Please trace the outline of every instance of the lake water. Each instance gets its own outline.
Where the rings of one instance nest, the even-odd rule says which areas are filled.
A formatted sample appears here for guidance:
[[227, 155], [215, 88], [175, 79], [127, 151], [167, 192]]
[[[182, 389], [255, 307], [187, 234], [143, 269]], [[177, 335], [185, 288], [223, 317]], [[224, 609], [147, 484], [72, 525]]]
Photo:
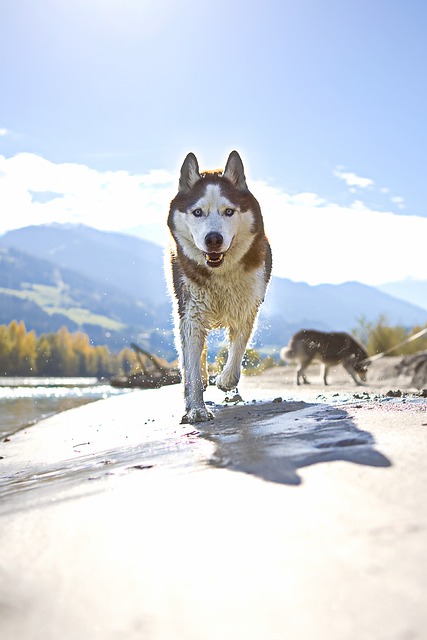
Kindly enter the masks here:
[[0, 439], [24, 427], [29, 426], [48, 416], [104, 398], [125, 393], [132, 393], [132, 390], [115, 388], [107, 384], [98, 382], [96, 378], [0, 378]]

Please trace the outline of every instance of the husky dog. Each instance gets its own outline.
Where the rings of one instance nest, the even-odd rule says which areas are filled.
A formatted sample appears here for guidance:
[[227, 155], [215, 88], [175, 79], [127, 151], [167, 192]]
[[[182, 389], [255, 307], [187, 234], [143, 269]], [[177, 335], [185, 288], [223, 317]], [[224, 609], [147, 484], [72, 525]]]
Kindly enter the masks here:
[[299, 386], [301, 378], [304, 384], [309, 384], [304, 371], [313, 359], [319, 360], [323, 365], [323, 381], [326, 386], [329, 366], [341, 363], [357, 385], [361, 385], [366, 379], [366, 375], [369, 363], [368, 355], [362, 346], [350, 335], [344, 332], [331, 333], [312, 330], [302, 330], [293, 335], [287, 347], [283, 348], [280, 353], [280, 358], [285, 361], [290, 360], [298, 360], [299, 364], [296, 381]]
[[187, 155], [181, 169], [178, 194], [171, 202], [168, 223], [172, 238], [171, 251], [171, 287], [175, 306], [175, 331], [184, 387], [186, 413], [181, 422], [196, 423], [214, 418], [204, 405], [203, 392], [207, 385], [206, 340], [208, 332], [215, 328], [227, 328], [229, 337], [229, 351], [226, 365], [216, 379], [216, 384], [221, 390], [228, 391], [235, 388], [240, 378], [242, 358], [253, 330], [259, 306], [263, 302], [271, 273], [272, 259], [270, 246], [264, 232], [263, 220], [259, 204], [248, 189], [240, 156], [232, 150], [223, 172], [200, 173], [197, 159], [192, 152]]

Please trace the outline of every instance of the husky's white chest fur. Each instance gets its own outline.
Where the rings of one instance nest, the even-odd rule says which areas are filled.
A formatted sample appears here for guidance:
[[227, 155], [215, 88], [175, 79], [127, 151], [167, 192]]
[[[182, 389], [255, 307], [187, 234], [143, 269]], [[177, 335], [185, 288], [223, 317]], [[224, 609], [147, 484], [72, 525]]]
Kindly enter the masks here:
[[254, 306], [259, 307], [263, 300], [266, 292], [265, 267], [247, 273], [242, 265], [238, 263], [225, 279], [214, 274], [212, 278], [206, 280], [203, 288], [189, 279], [184, 285], [188, 293], [188, 301], [185, 314], [190, 314], [208, 330], [218, 328], [230, 328], [237, 329], [245, 325], [252, 314]]
[[228, 329], [230, 343], [227, 364], [217, 379], [217, 385], [224, 390], [230, 390], [236, 386], [240, 376], [241, 361], [254, 326], [258, 309], [264, 298], [271, 271], [271, 250], [265, 234], [259, 204], [247, 188], [242, 162], [237, 152], [231, 152], [224, 173], [200, 174], [197, 161], [193, 154], [188, 155], [182, 166], [178, 194], [171, 203], [168, 222], [172, 237], [171, 258], [172, 289], [176, 302], [176, 331], [185, 391], [186, 412], [185, 421], [194, 422], [207, 420], [212, 417], [203, 403], [203, 389], [206, 382], [205, 360], [203, 356], [207, 334], [212, 328], [223, 327]]

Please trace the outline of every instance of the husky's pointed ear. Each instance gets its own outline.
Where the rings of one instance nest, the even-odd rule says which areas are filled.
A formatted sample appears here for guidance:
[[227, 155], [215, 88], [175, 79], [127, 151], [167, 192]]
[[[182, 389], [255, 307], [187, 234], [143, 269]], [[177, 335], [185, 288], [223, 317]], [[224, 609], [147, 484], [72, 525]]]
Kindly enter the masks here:
[[238, 153], [235, 150], [230, 153], [223, 175], [223, 176], [229, 179], [235, 187], [242, 190], [246, 190], [248, 189], [244, 172], [244, 169], [242, 161]]
[[180, 175], [179, 184], [179, 191], [184, 192], [189, 191], [194, 185], [201, 177], [199, 172], [199, 168], [197, 158], [193, 153], [189, 153], [186, 157], [182, 166]]

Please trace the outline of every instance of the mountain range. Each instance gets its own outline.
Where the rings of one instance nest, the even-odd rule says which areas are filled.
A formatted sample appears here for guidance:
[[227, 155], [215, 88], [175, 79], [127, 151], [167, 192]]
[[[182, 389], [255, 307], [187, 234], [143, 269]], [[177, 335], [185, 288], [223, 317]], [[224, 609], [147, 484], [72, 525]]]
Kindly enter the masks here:
[[401, 281], [385, 283], [379, 286], [378, 289], [390, 295], [401, 299], [412, 304], [419, 306], [427, 311], [427, 281], [420, 280], [416, 280], [412, 278], [407, 278]]
[[[24, 320], [27, 329], [33, 329], [38, 333], [56, 331], [64, 324], [71, 331], [84, 330], [95, 344], [106, 344], [114, 351], [134, 341], [147, 349], [172, 360], [175, 356], [171, 319], [172, 308], [164, 273], [164, 252], [162, 248], [145, 240], [124, 234], [100, 231], [83, 225], [56, 224], [32, 226], [8, 232], [0, 237], [0, 324], [6, 324], [14, 319]], [[336, 285], [324, 284], [315, 286], [280, 278], [273, 277], [261, 312], [253, 346], [264, 352], [277, 352], [299, 328], [350, 331], [356, 327], [360, 318], [375, 323], [382, 314], [390, 324], [399, 324], [409, 328], [427, 322], [427, 310], [377, 288], [353, 282]], [[216, 333], [210, 342], [210, 349], [215, 350], [223, 336]]]

